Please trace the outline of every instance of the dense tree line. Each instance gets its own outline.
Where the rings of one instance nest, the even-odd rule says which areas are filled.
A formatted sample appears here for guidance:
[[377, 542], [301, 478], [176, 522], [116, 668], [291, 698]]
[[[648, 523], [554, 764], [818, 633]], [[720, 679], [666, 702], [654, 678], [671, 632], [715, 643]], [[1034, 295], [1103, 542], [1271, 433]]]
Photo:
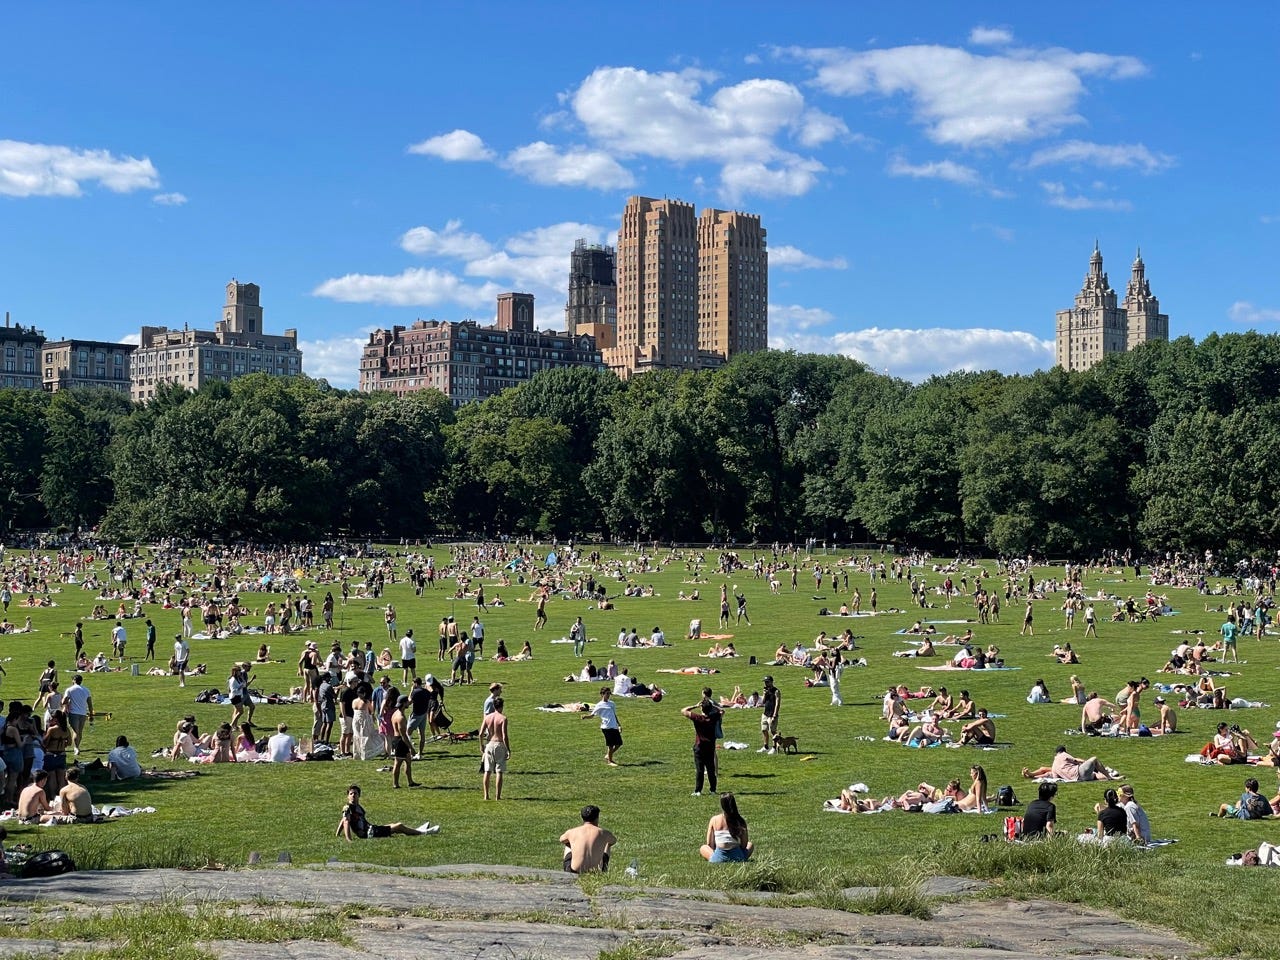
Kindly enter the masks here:
[[655, 373], [628, 382], [585, 369], [547, 371], [517, 389], [457, 410], [431, 390], [405, 397], [335, 390], [322, 381], [251, 376], [191, 393], [173, 387], [143, 407], [108, 392], [0, 392], [0, 530], [46, 526], [100, 529], [114, 539], [151, 539], [159, 536], [286, 539], [343, 534], [419, 537], [437, 534], [602, 535], [666, 539], [875, 540], [930, 547], [1080, 557], [1105, 549], [1271, 551], [1280, 541], [1280, 494], [1268, 467], [1280, 444], [1280, 337], [1250, 333], [1152, 344], [1079, 374], [1056, 369], [1025, 376], [959, 372], [914, 385], [880, 375], [848, 358], [775, 352], [741, 356], [720, 370], [695, 374]]

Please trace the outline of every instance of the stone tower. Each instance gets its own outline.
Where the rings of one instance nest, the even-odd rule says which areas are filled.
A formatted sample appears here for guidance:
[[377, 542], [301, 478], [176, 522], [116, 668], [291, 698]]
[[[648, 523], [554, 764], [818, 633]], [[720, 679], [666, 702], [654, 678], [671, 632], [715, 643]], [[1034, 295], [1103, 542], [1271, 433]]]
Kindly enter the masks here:
[[1103, 268], [1102, 256], [1096, 242], [1090, 259], [1088, 272], [1073, 307], [1056, 313], [1056, 362], [1067, 370], [1086, 370], [1110, 354], [1124, 352], [1128, 345], [1127, 318], [1125, 312], [1118, 307], [1116, 295]]
[[1145, 266], [1139, 249], [1132, 265], [1132, 273], [1123, 303], [1127, 324], [1127, 349], [1131, 350], [1144, 343], [1157, 340], [1168, 341], [1168, 316], [1159, 312], [1159, 301], [1151, 292], [1149, 283], [1145, 276]]

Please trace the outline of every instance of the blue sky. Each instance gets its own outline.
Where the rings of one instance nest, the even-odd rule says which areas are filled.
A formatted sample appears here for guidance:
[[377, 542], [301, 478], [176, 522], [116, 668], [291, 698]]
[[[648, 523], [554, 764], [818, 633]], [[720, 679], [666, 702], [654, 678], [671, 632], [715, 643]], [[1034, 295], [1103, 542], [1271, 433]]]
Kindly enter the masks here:
[[569, 248], [577, 237], [608, 242], [630, 193], [759, 212], [769, 233], [771, 345], [852, 355], [911, 379], [956, 368], [1026, 371], [1051, 365], [1054, 311], [1072, 304], [1096, 237], [1121, 297], [1137, 245], [1174, 336], [1276, 327], [1280, 320], [1280, 189], [1276, 175], [1280, 88], [1274, 75], [1280, 8], [1270, 4], [655, 3], [651, 4], [8, 3], [0, 15], [0, 265], [0, 309], [54, 337], [128, 338], [143, 324], [213, 326], [228, 278], [259, 283], [268, 331], [298, 328], [307, 372], [352, 387], [360, 345], [373, 328], [425, 318], [489, 320], [495, 293], [515, 288], [536, 294], [538, 326], [562, 328]]

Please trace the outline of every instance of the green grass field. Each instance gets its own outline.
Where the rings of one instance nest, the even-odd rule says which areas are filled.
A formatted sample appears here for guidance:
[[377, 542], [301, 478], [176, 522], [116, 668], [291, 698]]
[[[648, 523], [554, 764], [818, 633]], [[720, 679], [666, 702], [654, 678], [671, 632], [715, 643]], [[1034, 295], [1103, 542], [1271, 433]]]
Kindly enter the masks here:
[[[1224, 716], [1249, 728], [1266, 744], [1280, 710], [1182, 711], [1178, 735], [1118, 740], [1063, 736], [1080, 722], [1078, 707], [1025, 703], [1031, 683], [1042, 676], [1056, 700], [1067, 696], [1072, 672], [1110, 700], [1127, 678], [1172, 679], [1157, 672], [1184, 631], [1202, 629], [1211, 643], [1222, 620], [1217, 603], [1190, 590], [1164, 590], [1178, 615], [1143, 624], [1107, 624], [1111, 604], [1099, 603], [1100, 638], [1083, 640], [1083, 616], [1071, 632], [1064, 630], [1060, 596], [1036, 603], [1036, 637], [1019, 637], [1021, 603], [1004, 604], [1001, 624], [974, 625], [977, 642], [998, 644], [1011, 672], [938, 673], [889, 655], [907, 646], [897, 634], [921, 615], [939, 622], [975, 618], [968, 600], [921, 611], [910, 608], [907, 583], [877, 583], [879, 607], [905, 611], [866, 619], [820, 618], [820, 607], [835, 609], [849, 595], [825, 584], [815, 600], [811, 565], [842, 559], [833, 554], [806, 559], [794, 594], [785, 575], [779, 596], [745, 569], [728, 579], [747, 593], [752, 624], [730, 625], [740, 658], [702, 660], [709, 643], [681, 640], [692, 617], [716, 633], [720, 577], [705, 571], [700, 603], [677, 601], [692, 575], [682, 560], [635, 580], [656, 587], [658, 598], [617, 598], [612, 612], [557, 598], [548, 603], [549, 626], [535, 634], [528, 586], [494, 587], [508, 603], [483, 615], [489, 658], [502, 637], [513, 654], [530, 638], [536, 659], [526, 663], [478, 662], [475, 686], [453, 686], [446, 697], [458, 731], [476, 728], [488, 683], [504, 683], [513, 753], [503, 801], [481, 802], [477, 743], [432, 745], [413, 773], [426, 788], [394, 791], [383, 761], [199, 766], [195, 780], [89, 783], [97, 803], [156, 806], [158, 812], [97, 826], [9, 827], [10, 840], [69, 850], [86, 866], [244, 864], [252, 850], [273, 861], [285, 849], [295, 861], [335, 858], [391, 865], [482, 862], [559, 866], [559, 836], [588, 801], [602, 807], [602, 824], [620, 836], [615, 863], [639, 859], [641, 881], [786, 889], [820, 895], [846, 885], [960, 872], [997, 879], [1003, 891], [1111, 906], [1132, 917], [1169, 925], [1219, 951], [1280, 958], [1272, 939], [1246, 920], [1272, 912], [1277, 881], [1266, 871], [1223, 875], [1224, 857], [1277, 836], [1276, 823], [1209, 820], [1218, 803], [1239, 797], [1245, 777], [1256, 772], [1266, 791], [1275, 790], [1274, 770], [1186, 765]], [[1178, 844], [1147, 852], [1085, 852], [1067, 842], [1032, 846], [982, 843], [980, 837], [1002, 831], [1004, 812], [984, 816], [840, 815], [821, 812], [822, 801], [859, 780], [877, 796], [967, 775], [969, 763], [982, 763], [994, 789], [1012, 783], [1024, 805], [1035, 794], [1019, 770], [1048, 763], [1059, 742], [1078, 756], [1097, 755], [1133, 783], [1159, 837], [1178, 837]], [[720, 753], [720, 789], [734, 791], [758, 848], [758, 863], [725, 871], [704, 865], [697, 853], [715, 797], [693, 798], [692, 725], [678, 713], [709, 683], [717, 695], [758, 689], [769, 671], [783, 693], [781, 731], [799, 739], [799, 755], [759, 755], [758, 710], [726, 711], [724, 735], [751, 748]], [[145, 758], [170, 743], [177, 718], [194, 711], [204, 732], [230, 716], [231, 708], [194, 704], [200, 686], [224, 688], [230, 662], [254, 657], [261, 637], [193, 642], [192, 661], [209, 663], [209, 676], [180, 689], [175, 679], [116, 673], [88, 677], [97, 712], [112, 714], [87, 731], [82, 761], [105, 755], [120, 733], [128, 735], [146, 764], [176, 770], [189, 765]], [[911, 749], [882, 741], [881, 697], [888, 684], [969, 688], [979, 705], [999, 714], [999, 749]], [[664, 701], [622, 700], [618, 709], [625, 739], [617, 768], [605, 767], [598, 723], [569, 715], [537, 712], [542, 703], [596, 699], [597, 685], [562, 682], [583, 665], [559, 640], [579, 614], [588, 628], [587, 654], [599, 665], [611, 659], [669, 693]], [[10, 609], [11, 621], [31, 613], [36, 633], [0, 638], [7, 674], [0, 697], [33, 699], [45, 660], [72, 663], [70, 629], [97, 601], [71, 585], [55, 595], [55, 609]], [[851, 626], [870, 666], [844, 672], [844, 708], [832, 708], [826, 688], [805, 689], [805, 669], [763, 666], [779, 645], [843, 630]], [[436, 623], [451, 612], [466, 626], [476, 609], [470, 600], [450, 600], [453, 583], [419, 598], [401, 581], [385, 594], [419, 638], [419, 671], [434, 670]], [[347, 843], [333, 833], [349, 782], [360, 782], [372, 821], [442, 822], [439, 836]], [[1280, 705], [1280, 644], [1241, 640], [1241, 664], [1225, 682], [1229, 694]], [[278, 663], [257, 667], [256, 689], [286, 693], [297, 683], [295, 663], [305, 639], [330, 640], [317, 631], [269, 639]], [[387, 645], [380, 601], [353, 599], [337, 613], [336, 639]], [[1091, 828], [1103, 784], [1068, 784], [1057, 795], [1060, 830]], [[1086, 589], [1141, 597], [1148, 587], [1128, 570], [1090, 571]], [[254, 722], [267, 729], [284, 720], [299, 734], [310, 729], [309, 705], [259, 706]], [[674, 646], [657, 650], [615, 650], [614, 640], [623, 625], [646, 635], [659, 624]], [[162, 665], [180, 628], [179, 613], [152, 606]], [[86, 652], [110, 651], [110, 621], [85, 621]], [[1070, 640], [1084, 662], [1062, 667], [1048, 654], [1054, 643]], [[721, 672], [711, 677], [658, 675], [656, 669], [711, 665]], [[127, 621], [131, 659], [144, 652], [142, 621]], [[868, 575], [850, 571], [851, 588], [869, 593]], [[1004, 592], [994, 563], [986, 563], [991, 588]], [[254, 593], [243, 600], [260, 610], [272, 596]], [[316, 604], [329, 587], [324, 585], [307, 590]], [[939, 635], [966, 625], [938, 623]], [[924, 569], [930, 587], [944, 578]], [[1062, 572], [1038, 568], [1037, 579]]]

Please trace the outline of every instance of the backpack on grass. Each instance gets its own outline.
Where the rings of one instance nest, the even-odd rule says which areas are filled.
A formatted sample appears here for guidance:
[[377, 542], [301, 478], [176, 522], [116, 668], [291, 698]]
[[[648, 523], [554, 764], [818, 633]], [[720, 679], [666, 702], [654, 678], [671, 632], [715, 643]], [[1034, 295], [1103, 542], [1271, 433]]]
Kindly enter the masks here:
[[29, 878], [50, 877], [77, 870], [75, 862], [68, 854], [60, 850], [51, 850], [36, 853], [27, 859], [22, 869], [22, 877]]
[[1011, 807], [1021, 805], [1011, 785], [1004, 785], [999, 788], [996, 795], [996, 802], [998, 807]]

